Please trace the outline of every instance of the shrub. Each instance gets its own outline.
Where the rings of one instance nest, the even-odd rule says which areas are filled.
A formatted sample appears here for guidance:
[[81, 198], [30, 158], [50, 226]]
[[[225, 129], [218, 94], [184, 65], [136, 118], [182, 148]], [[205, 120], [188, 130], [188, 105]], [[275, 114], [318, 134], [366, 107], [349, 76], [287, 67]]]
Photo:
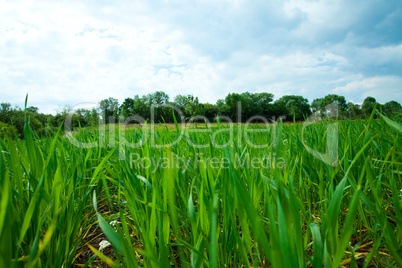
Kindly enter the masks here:
[[16, 133], [19, 137], [16, 127], [0, 121], [0, 138], [2, 138], [2, 139], [6, 136], [8, 136], [14, 138]]

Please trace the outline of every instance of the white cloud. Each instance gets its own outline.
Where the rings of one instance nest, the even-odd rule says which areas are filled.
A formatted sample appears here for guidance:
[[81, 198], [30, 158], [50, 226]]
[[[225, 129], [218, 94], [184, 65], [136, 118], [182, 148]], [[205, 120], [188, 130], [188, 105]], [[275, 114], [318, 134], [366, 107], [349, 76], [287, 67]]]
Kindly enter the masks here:
[[383, 103], [393, 100], [400, 100], [402, 97], [402, 77], [392, 76], [375, 76], [377, 77], [366, 78], [361, 80], [349, 82], [344, 86], [335, 88], [332, 93], [342, 94], [350, 98], [350, 100], [354, 102], [358, 102], [365, 99], [366, 97], [371, 96], [375, 98], [378, 102]]
[[[366, 13], [371, 16], [375, 0], [359, 5], [360, 11], [347, 2], [307, 1], [268, 2], [251, 4], [245, 1], [196, 1], [195, 5], [182, 1], [157, 3], [152, 2], [124, 1], [110, 5], [96, 1], [84, 2], [25, 1], [11, 2], [0, 0], [0, 100], [22, 105], [26, 92], [30, 94], [30, 104], [38, 106], [42, 112], [54, 112], [58, 104], [75, 104], [81, 102], [95, 102], [108, 97], [116, 97], [121, 102], [127, 97], [146, 94], [159, 90], [165, 91], [172, 98], [178, 94], [192, 94], [199, 97], [200, 101], [213, 103], [219, 98], [223, 98], [230, 92], [272, 92], [278, 98], [285, 94], [303, 95], [310, 100], [334, 92], [344, 92], [350, 100], [361, 102], [365, 94], [388, 91], [395, 100], [402, 102], [397, 85], [402, 76], [395, 71], [402, 66], [402, 43], [385, 41], [382, 46], [361, 46], [357, 40], [361, 40], [364, 31], [359, 29], [359, 19], [363, 20]], [[399, 8], [398, 4], [392, 11], [385, 10], [380, 14], [375, 13], [379, 25], [393, 26]], [[357, 86], [365, 85], [365, 93], [352, 89]]]

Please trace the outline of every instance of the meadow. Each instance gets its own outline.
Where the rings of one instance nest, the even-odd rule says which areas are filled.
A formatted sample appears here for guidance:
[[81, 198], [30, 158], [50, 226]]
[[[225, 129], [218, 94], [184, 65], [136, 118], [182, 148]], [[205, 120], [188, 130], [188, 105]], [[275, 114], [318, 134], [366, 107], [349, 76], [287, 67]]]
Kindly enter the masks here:
[[[23, 140], [4, 137], [0, 142], [0, 267], [280, 267], [402, 267], [402, 128], [400, 119], [384, 117], [374, 118], [374, 112], [369, 119], [350, 121], [329, 120], [307, 125], [279, 123], [268, 127], [220, 124], [213, 126], [199, 125], [150, 128], [146, 126], [133, 128], [84, 129], [68, 136], [62, 134], [62, 129], [46, 138], [37, 137], [26, 120]], [[331, 148], [335, 151], [328, 159], [312, 151], [323, 153]]]

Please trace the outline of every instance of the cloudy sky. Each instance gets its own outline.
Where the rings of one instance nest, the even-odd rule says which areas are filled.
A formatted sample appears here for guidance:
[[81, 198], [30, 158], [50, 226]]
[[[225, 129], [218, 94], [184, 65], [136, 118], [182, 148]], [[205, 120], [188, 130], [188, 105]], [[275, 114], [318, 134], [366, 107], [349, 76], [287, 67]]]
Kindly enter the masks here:
[[360, 103], [368, 96], [372, 96], [382, 103], [392, 100], [402, 102], [402, 0], [331, 1], [311, 0], [270, 1], [214, 0], [186, 1], [182, 0], [156, 1], [8, 1], [0, 0], [0, 100], [23, 106], [25, 95], [29, 92], [29, 104], [40, 108], [41, 113], [54, 113], [60, 105], [67, 104], [73, 105], [84, 102], [95, 102], [108, 97], [116, 97], [121, 102], [126, 98], [162, 90], [169, 94], [172, 100], [176, 94], [194, 94], [203, 102], [213, 103], [231, 92], [269, 92], [274, 94], [276, 99], [287, 94], [301, 95], [311, 100], [330, 94], [339, 94], [356, 103]]

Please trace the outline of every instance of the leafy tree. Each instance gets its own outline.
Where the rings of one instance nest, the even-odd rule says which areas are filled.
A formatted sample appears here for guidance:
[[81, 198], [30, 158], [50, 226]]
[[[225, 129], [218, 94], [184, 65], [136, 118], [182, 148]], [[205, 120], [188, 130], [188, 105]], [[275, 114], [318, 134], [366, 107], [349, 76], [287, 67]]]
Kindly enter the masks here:
[[162, 91], [157, 91], [155, 92], [147, 95], [139, 99], [143, 100], [146, 106], [147, 111], [143, 111], [148, 115], [144, 118], [149, 119], [151, 119], [151, 112], [152, 106], [156, 106], [154, 108], [154, 120], [157, 122], [169, 122], [173, 121], [172, 118], [172, 113], [171, 108], [170, 108], [164, 105], [169, 103], [169, 95]]
[[73, 107], [71, 105], [65, 104], [67, 105], [63, 105], [59, 106], [58, 111], [57, 109], [57, 113], [62, 115], [65, 116], [73, 111]]
[[[225, 98], [225, 104], [227, 105], [228, 109], [228, 116], [233, 120], [237, 120], [238, 104], [239, 103], [241, 103], [243, 98], [242, 97], [240, 94], [236, 93], [229, 93]], [[242, 109], [241, 113], [243, 114], [244, 108], [244, 102], [242, 105]]]
[[374, 108], [375, 102], [376, 104], [376, 99], [374, 97], [368, 96], [370, 97], [366, 97], [362, 105], [362, 111], [366, 116], [370, 116]]
[[324, 113], [326, 112], [326, 108], [327, 106], [332, 104], [336, 104], [338, 108], [338, 111], [342, 114], [346, 112], [348, 107], [347, 106], [346, 100], [344, 96], [340, 96], [335, 94], [330, 94], [322, 98], [318, 98], [313, 100], [311, 107], [313, 112], [321, 111], [319, 112]]
[[[120, 107], [117, 99], [111, 97], [100, 101], [100, 109], [79, 109], [75, 111], [72, 120], [72, 127], [78, 126], [78, 122], [83, 126], [94, 126], [98, 124], [100, 118], [106, 123], [110, 123], [110, 118], [121, 116], [126, 119], [133, 115], [137, 115], [146, 120], [151, 120], [151, 107], [155, 104], [154, 115], [155, 122], [173, 122], [172, 112], [171, 108], [163, 104], [173, 104], [180, 108], [184, 114], [185, 118], [190, 118], [196, 115], [205, 115], [210, 121], [214, 120], [216, 115], [224, 115], [236, 120], [237, 116], [238, 103], [241, 102], [241, 119], [245, 121], [256, 114], [269, 118], [285, 115], [288, 119], [301, 120], [314, 112], [320, 111], [325, 114], [327, 105], [334, 103], [338, 105], [341, 115], [350, 118], [357, 118], [363, 115], [370, 116], [376, 101], [373, 97], [367, 97], [361, 107], [351, 102], [346, 104], [345, 97], [334, 94], [330, 94], [322, 98], [314, 99], [310, 107], [307, 99], [301, 96], [289, 95], [284, 96], [273, 103], [273, 94], [264, 92], [260, 93], [230, 93], [223, 99], [217, 100], [216, 104], [200, 103], [199, 98], [192, 95], [177, 95], [173, 103], [169, 103], [169, 97], [164, 91], [157, 91], [141, 97], [137, 95], [132, 98], [126, 98]], [[31, 127], [38, 133], [45, 133], [44, 130], [50, 127], [56, 128], [65, 122], [66, 116], [72, 112], [72, 107], [68, 105], [60, 107], [56, 115], [47, 115], [40, 113], [38, 107], [30, 106], [24, 111], [17, 107], [12, 109], [10, 102], [1, 102], [0, 107], [0, 122], [4, 122], [3, 129], [10, 127], [22, 135], [26, 113], [31, 123]], [[401, 113], [401, 104], [395, 101], [390, 101], [383, 105], [377, 104], [383, 109], [384, 113], [391, 115]]]
[[258, 94], [254, 94], [249, 92], [245, 92], [241, 94], [240, 93], [241, 105], [242, 121], [246, 121], [251, 117], [256, 115], [263, 116], [264, 107], [262, 105], [258, 105]]
[[156, 92], [148, 94], [146, 97], [146, 99], [149, 105], [156, 105], [167, 104], [169, 101], [169, 95], [162, 91], [156, 91]]
[[315, 99], [314, 99], [311, 105], [312, 112], [314, 113], [319, 111], [323, 111], [324, 107], [323, 108], [324, 104], [323, 106], [324, 99], [322, 98], [317, 98]]
[[389, 115], [393, 115], [397, 114], [401, 112], [402, 108], [401, 104], [395, 101], [391, 101], [384, 104], [383, 109], [384, 113], [388, 114]]
[[87, 109], [77, 109], [74, 114], [73, 119], [73, 126], [75, 127], [79, 125], [81, 125], [81, 127], [84, 127], [89, 125], [88, 119], [86, 115], [88, 111]]
[[[238, 118], [238, 103], [241, 103], [241, 112], [240, 110], [242, 120], [245, 121], [251, 117], [257, 115], [264, 116], [268, 116], [272, 111], [272, 106], [273, 94], [269, 93], [255, 93], [245, 92], [240, 94], [236, 93], [230, 93], [226, 96], [225, 101], [227, 108], [227, 113], [230, 118], [237, 120]], [[217, 103], [218, 107], [222, 105]]]
[[195, 97], [195, 98], [191, 95], [189, 95], [187, 104], [185, 106], [185, 112], [191, 117], [201, 115], [199, 116], [203, 116], [205, 114], [204, 105], [199, 102], [198, 97]]
[[8, 102], [2, 102], [0, 105], [1, 109], [0, 107], [0, 113], [3, 114], [7, 113], [11, 111], [11, 104]]
[[7, 102], [2, 102], [0, 105], [0, 121], [1, 121], [7, 124], [10, 124], [10, 120], [11, 104]]
[[147, 100], [146, 96], [140, 97], [137, 95], [135, 96], [134, 97], [133, 114], [136, 115], [140, 116], [146, 120], [150, 118], [150, 107], [148, 103], [147, 105]]
[[297, 105], [297, 103], [296, 101], [292, 99], [287, 102], [285, 107], [286, 107], [288, 114], [293, 117], [295, 121], [297, 116], [298, 119], [302, 114], [300, 110]]
[[18, 133], [17, 129], [15, 127], [8, 124], [0, 121], [0, 138], [2, 139], [6, 136], [11, 136], [12, 138], [15, 132], [20, 139], [22, 137], [22, 133]]
[[[25, 112], [21, 111], [13, 111], [10, 116], [11, 124], [16, 127], [16, 128], [19, 133], [23, 133], [24, 132], [25, 120]], [[26, 115], [26, 116], [29, 121], [31, 127], [34, 131], [38, 131], [42, 128], [46, 126], [40, 122], [34, 113], [28, 111]]]
[[50, 124], [54, 127], [58, 127], [63, 124], [64, 124], [66, 118], [69, 114], [73, 112], [73, 109], [71, 105], [62, 105], [64, 106], [59, 106], [57, 113], [54, 117], [50, 118]]
[[33, 116], [40, 122], [42, 126], [46, 126], [47, 125], [49, 121], [48, 118], [49, 120], [49, 115], [44, 114], [42, 113], [38, 113], [30, 112], [31, 116]]
[[135, 103], [134, 99], [130, 98], [126, 98], [120, 107], [120, 114], [125, 118], [127, 118], [133, 115], [134, 115], [135, 111], [134, 110], [134, 103]]
[[38, 113], [39, 112], [39, 108], [34, 106], [29, 106], [31, 107], [27, 107], [26, 110], [33, 113]]
[[272, 93], [268, 93], [262, 92], [264, 93], [255, 93], [254, 96], [255, 102], [254, 100], [254, 105], [261, 107], [261, 115], [266, 116], [264, 117], [269, 117], [272, 115], [273, 111], [273, 106], [272, 102], [274, 98], [274, 96]]
[[333, 103], [337, 104], [339, 111], [345, 111], [347, 110], [347, 106], [346, 101], [344, 96], [340, 96], [335, 94], [330, 94], [326, 96], [325, 96], [324, 100], [322, 104], [324, 107], [321, 107], [325, 109], [325, 107], [329, 105]]
[[50, 115], [46, 115], [46, 116], [42, 118], [42, 114], [38, 114], [38, 118], [43, 124], [58, 128], [60, 125], [65, 123], [67, 116], [71, 116], [71, 127], [78, 127], [80, 124], [82, 127], [91, 126], [95, 126], [99, 124], [99, 116], [97, 111], [95, 108], [89, 109], [78, 109], [74, 111], [70, 105], [59, 106], [58, 113], [54, 116]]
[[204, 106], [205, 117], [210, 121], [214, 121], [217, 115], [219, 115], [219, 111], [218, 106], [213, 104], [205, 103]]
[[174, 100], [174, 104], [183, 112], [185, 117], [188, 118], [199, 115], [204, 115], [205, 113], [204, 107], [205, 106], [200, 103], [199, 102], [198, 97], [194, 97], [193, 95], [186, 95], [188, 96], [181, 95], [177, 95]]
[[87, 119], [88, 117], [88, 121], [90, 125], [91, 126], [95, 126], [99, 124], [99, 120], [100, 118], [98, 113], [96, 109], [94, 108], [93, 108], [87, 113], [86, 114]]
[[230, 108], [229, 107], [226, 103], [225, 100], [221, 99], [218, 99], [216, 103], [217, 113], [217, 115], [222, 115], [229, 116], [229, 112]]
[[187, 95], [184, 95], [178, 94], [180, 95], [175, 96], [174, 101], [173, 103], [180, 109], [184, 109], [184, 107], [187, 103], [188, 101], [188, 97], [189, 96], [193, 96], [191, 95], [185, 96]]
[[286, 95], [282, 97], [277, 101], [278, 103], [279, 109], [286, 113], [285, 115], [295, 120], [301, 120], [307, 117], [311, 114], [310, 106], [307, 99], [302, 97], [303, 96], [290, 95]]
[[118, 112], [119, 104], [117, 99], [110, 97], [107, 99], [103, 99], [105, 100], [100, 101], [99, 105], [100, 107], [100, 113], [102, 120], [105, 124], [108, 124], [113, 117], [115, 122], [116, 121], [118, 120]]
[[349, 118], [353, 118], [354, 119], [360, 117], [362, 113], [360, 105], [352, 103], [353, 102], [348, 102], [347, 107], [347, 113]]

